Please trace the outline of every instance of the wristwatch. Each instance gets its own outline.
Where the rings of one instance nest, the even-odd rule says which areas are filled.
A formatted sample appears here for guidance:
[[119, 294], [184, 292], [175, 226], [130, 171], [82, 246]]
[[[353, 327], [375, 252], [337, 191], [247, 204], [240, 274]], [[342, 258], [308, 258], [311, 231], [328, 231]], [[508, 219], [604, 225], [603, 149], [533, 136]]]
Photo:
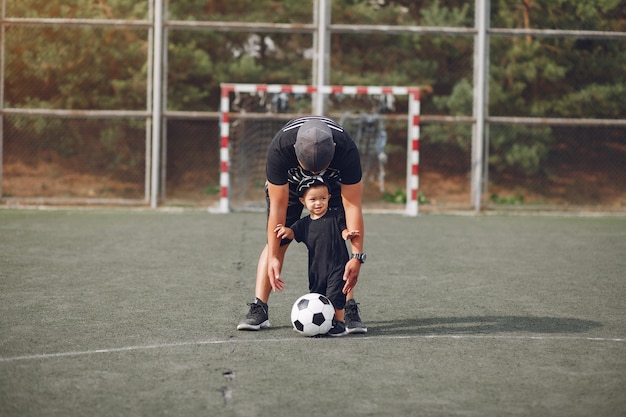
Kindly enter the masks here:
[[366, 259], [366, 254], [364, 253], [352, 253], [351, 258], [354, 259], [358, 259], [362, 265], [365, 261]]

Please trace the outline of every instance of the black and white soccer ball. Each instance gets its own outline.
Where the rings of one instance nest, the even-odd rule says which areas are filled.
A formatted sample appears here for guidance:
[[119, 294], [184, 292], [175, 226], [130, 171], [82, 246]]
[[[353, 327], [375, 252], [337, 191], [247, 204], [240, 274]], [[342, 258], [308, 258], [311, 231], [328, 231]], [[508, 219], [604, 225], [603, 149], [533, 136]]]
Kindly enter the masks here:
[[301, 334], [309, 337], [326, 334], [332, 327], [332, 323], [335, 312], [335, 310], [331, 302], [326, 296], [316, 293], [308, 293], [297, 299], [293, 305], [291, 313], [291, 319], [294, 329]]

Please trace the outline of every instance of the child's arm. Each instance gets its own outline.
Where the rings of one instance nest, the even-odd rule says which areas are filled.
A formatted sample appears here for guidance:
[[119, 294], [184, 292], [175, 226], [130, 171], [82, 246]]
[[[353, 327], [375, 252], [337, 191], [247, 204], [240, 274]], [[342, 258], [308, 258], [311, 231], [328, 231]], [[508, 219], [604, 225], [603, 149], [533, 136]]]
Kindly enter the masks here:
[[274, 232], [276, 233], [276, 237], [280, 239], [294, 239], [294, 234], [293, 230], [280, 224], [279, 224], [275, 227]]
[[360, 231], [358, 230], [351, 231], [347, 229], [344, 229], [342, 232], [342, 236], [345, 241], [350, 240], [356, 237], [360, 236]]

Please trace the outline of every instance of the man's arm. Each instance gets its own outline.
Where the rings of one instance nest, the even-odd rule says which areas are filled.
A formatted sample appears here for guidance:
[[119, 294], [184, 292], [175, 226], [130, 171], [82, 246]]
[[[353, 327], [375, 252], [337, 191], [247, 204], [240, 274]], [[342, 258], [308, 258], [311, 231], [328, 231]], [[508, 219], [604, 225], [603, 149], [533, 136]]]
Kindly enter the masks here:
[[275, 185], [268, 182], [268, 193], [270, 201], [270, 208], [267, 226], [268, 258], [268, 274], [271, 287], [273, 291], [284, 289], [284, 283], [280, 276], [282, 268], [282, 261], [279, 253], [280, 243], [281, 239], [277, 237], [275, 230], [276, 224], [285, 224], [286, 220], [286, 216], [289, 198], [289, 185]]
[[[362, 181], [355, 184], [347, 185], [341, 184], [342, 199], [345, 212], [347, 230], [359, 230], [359, 235], [353, 237], [350, 241], [352, 253], [362, 253], [364, 245], [364, 224], [362, 212]], [[352, 291], [358, 280], [361, 264], [358, 259], [350, 259], [346, 265], [344, 276], [345, 285], [342, 291], [347, 294]]]

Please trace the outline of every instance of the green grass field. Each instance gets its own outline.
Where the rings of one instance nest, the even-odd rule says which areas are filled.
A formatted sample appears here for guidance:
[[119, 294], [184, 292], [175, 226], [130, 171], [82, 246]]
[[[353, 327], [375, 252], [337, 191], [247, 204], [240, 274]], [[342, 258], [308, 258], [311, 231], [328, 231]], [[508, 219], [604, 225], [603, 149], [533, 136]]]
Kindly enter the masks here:
[[255, 265], [264, 240], [265, 214], [257, 213], [210, 214], [198, 211], [155, 211], [126, 209], [52, 210], [1, 209], [0, 214], [0, 416], [564, 416], [626, 416], [626, 217], [606, 217], [424, 214], [415, 218], [393, 215], [366, 214], [366, 250], [368, 257], [356, 290], [362, 317], [370, 329], [367, 335], [316, 339], [303, 338], [291, 330], [289, 315], [292, 302], [307, 290], [305, 247], [295, 242], [289, 250], [283, 273], [287, 289], [270, 297], [270, 330], [240, 333], [234, 329], [253, 297]]

